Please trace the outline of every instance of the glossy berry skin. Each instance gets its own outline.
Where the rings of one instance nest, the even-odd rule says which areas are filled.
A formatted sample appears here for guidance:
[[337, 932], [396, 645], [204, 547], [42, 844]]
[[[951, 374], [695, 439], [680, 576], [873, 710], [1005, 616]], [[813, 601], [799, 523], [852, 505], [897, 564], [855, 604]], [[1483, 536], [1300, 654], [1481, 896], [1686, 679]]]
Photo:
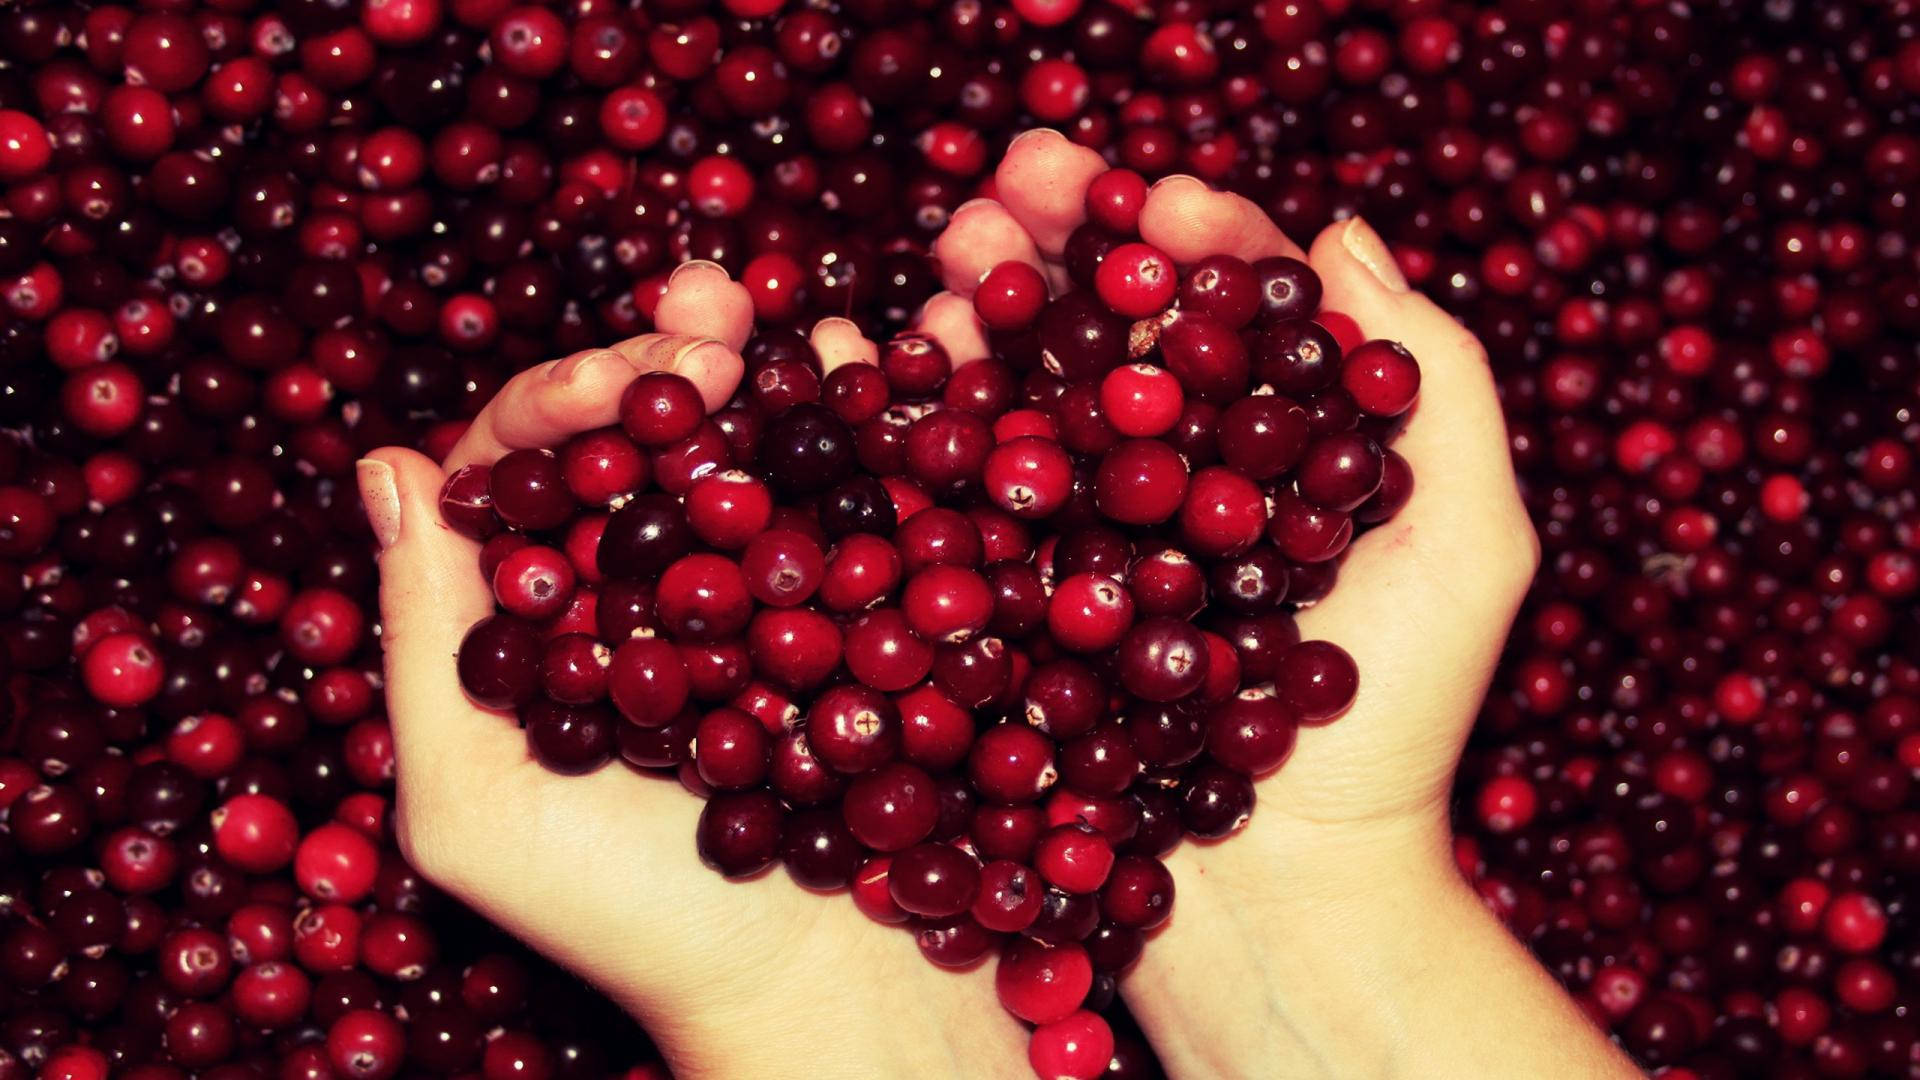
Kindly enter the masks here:
[[1171, 430], [1181, 415], [1185, 402], [1184, 393], [1177, 378], [1165, 369], [1145, 364], [1131, 364], [1111, 369], [1103, 379], [1100, 388], [1100, 403], [1109, 421], [1120, 434], [1132, 437], [1150, 437], [1162, 435]]
[[815, 699], [807, 714], [807, 726], [811, 750], [823, 762], [837, 771], [848, 775], [870, 771], [892, 760], [898, 754], [901, 727], [897, 708], [885, 694], [866, 686], [845, 685], [831, 688]]
[[1107, 1022], [1097, 1013], [1086, 1010], [1077, 1010], [1062, 1019], [1039, 1026], [1030, 1038], [1029, 1061], [1036, 1075], [1053, 1080], [1093, 1080], [1109, 1074], [1108, 1066], [1115, 1053], [1114, 1036]]
[[842, 801], [842, 810], [846, 824], [860, 842], [875, 851], [898, 852], [923, 840], [931, 833], [940, 813], [933, 779], [920, 768], [901, 762], [890, 762], [855, 778], [849, 785]]
[[1320, 311], [1324, 290], [1318, 274], [1305, 262], [1285, 256], [1273, 256], [1255, 262], [1252, 268], [1258, 279], [1258, 293], [1262, 318], [1269, 321], [1308, 318]]
[[1101, 894], [1102, 909], [1105, 916], [1120, 925], [1139, 930], [1149, 930], [1165, 921], [1171, 913], [1175, 891], [1174, 878], [1158, 859], [1129, 853], [1115, 860]]
[[268, 796], [256, 794], [241, 794], [230, 800], [214, 812], [212, 820], [216, 850], [229, 862], [249, 873], [266, 874], [287, 865], [293, 858], [299, 835], [297, 819], [284, 804]]
[[610, 760], [616, 748], [616, 718], [610, 710], [598, 705], [569, 705], [547, 701], [537, 701], [522, 711], [529, 754], [549, 770], [564, 775], [582, 775], [596, 770]]
[[966, 912], [972, 905], [981, 883], [979, 864], [968, 854], [947, 844], [918, 844], [894, 854], [888, 876], [890, 896], [902, 909], [916, 915], [933, 918], [944, 918]]
[[1223, 411], [1218, 422], [1221, 433], [1220, 451], [1223, 462], [1250, 479], [1258, 481], [1271, 480], [1293, 468], [1306, 450], [1310, 439], [1308, 415], [1295, 401], [1278, 395], [1258, 395], [1234, 402]]
[[1035, 866], [1048, 883], [1066, 892], [1080, 894], [1096, 892], [1106, 882], [1114, 864], [1114, 853], [1111, 844], [1097, 832], [1077, 825], [1062, 825], [1042, 835], [1035, 849]]
[[575, 571], [563, 552], [546, 546], [534, 545], [511, 552], [496, 569], [492, 581], [496, 602], [509, 614], [531, 621], [548, 619], [560, 613], [572, 597], [576, 581]]
[[1088, 216], [1093, 222], [1109, 232], [1122, 234], [1136, 232], [1140, 213], [1144, 207], [1149, 189], [1146, 179], [1134, 170], [1121, 168], [1108, 170], [1096, 176], [1087, 188], [1086, 207]]
[[1007, 261], [994, 266], [981, 280], [973, 298], [974, 311], [989, 329], [999, 331], [1015, 331], [1031, 326], [1048, 299], [1048, 284], [1038, 269], [1023, 261]]
[[1254, 268], [1243, 260], [1230, 255], [1217, 254], [1208, 256], [1192, 266], [1183, 274], [1178, 291], [1179, 305], [1182, 311], [1203, 315], [1230, 329], [1238, 330], [1246, 326], [1262, 309], [1261, 281]]
[[1375, 340], [1362, 343], [1346, 355], [1341, 371], [1341, 384], [1361, 410], [1369, 415], [1385, 417], [1397, 416], [1411, 407], [1420, 387], [1420, 369], [1418, 363], [1404, 347], [1395, 342]]
[[377, 1009], [361, 1008], [347, 1012], [334, 1022], [328, 1030], [325, 1044], [329, 1062], [337, 1075], [358, 1080], [386, 1080], [397, 1073], [404, 1057], [406, 1045], [405, 1031], [398, 1021]]
[[983, 797], [1003, 803], [1022, 803], [1038, 799], [1058, 778], [1051, 741], [1025, 725], [1002, 724], [986, 729], [974, 742], [968, 757], [968, 773], [974, 787]]
[[1134, 242], [1119, 245], [1107, 254], [1095, 276], [1095, 288], [1101, 300], [1116, 313], [1130, 319], [1141, 319], [1164, 310], [1172, 301], [1178, 287], [1178, 278], [1172, 260], [1163, 252], [1149, 244]]
[[846, 633], [845, 654], [848, 670], [863, 683], [878, 690], [889, 692], [903, 691], [919, 683], [933, 666], [934, 647], [915, 633], [898, 609], [887, 608], [868, 613], [849, 626]]
[[967, 641], [985, 628], [992, 614], [993, 598], [985, 579], [972, 570], [957, 566], [937, 565], [926, 568], [908, 580], [902, 594], [902, 611], [909, 628], [923, 640], [931, 642], [958, 643]]
[[802, 402], [770, 420], [761, 438], [757, 467], [777, 491], [791, 497], [822, 494], [851, 475], [855, 464], [854, 435], [841, 418], [823, 405]]
[[1302, 497], [1322, 508], [1345, 512], [1356, 508], [1377, 490], [1384, 476], [1384, 453], [1374, 440], [1358, 433], [1341, 433], [1326, 437], [1310, 445], [1300, 462], [1297, 486]]
[[783, 833], [780, 859], [795, 882], [809, 889], [832, 890], [846, 888], [859, 870], [864, 853], [837, 813], [830, 810], [808, 810], [790, 815]]
[[509, 525], [520, 530], [533, 531], [556, 528], [567, 521], [575, 509], [574, 501], [565, 484], [564, 474], [556, 454], [546, 450], [515, 450], [495, 462], [490, 473], [490, 490], [494, 511]]
[[1252, 783], [1243, 775], [1209, 763], [1199, 766], [1190, 773], [1181, 790], [1181, 820], [1188, 831], [1204, 839], [1215, 839], [1227, 836], [1243, 827], [1252, 813], [1255, 795]]
[[504, 709], [527, 704], [539, 690], [541, 650], [537, 635], [528, 623], [511, 615], [497, 614], [477, 622], [462, 640], [457, 661], [461, 686], [475, 703], [487, 708]]
[[1050, 945], [1028, 938], [1016, 938], [1003, 949], [996, 967], [995, 984], [1001, 1005], [1027, 1023], [1046, 1024], [1063, 1020], [1080, 1007], [1092, 985], [1093, 971], [1084, 949], [1077, 944]]
[[1060, 508], [1072, 492], [1073, 476], [1071, 458], [1055, 441], [1035, 436], [1022, 436], [996, 446], [988, 455], [983, 467], [983, 481], [988, 496], [994, 504], [1018, 517], [1031, 519], [1046, 518]]
[[648, 372], [635, 379], [623, 393], [619, 407], [620, 427], [636, 443], [644, 447], [657, 448], [669, 446], [691, 436], [705, 417], [705, 404], [694, 384], [683, 376], [669, 372]]
[[1277, 697], [1256, 691], [1245, 691], [1216, 706], [1208, 718], [1207, 749], [1212, 759], [1229, 768], [1252, 776], [1263, 775], [1278, 767], [1286, 759], [1294, 745], [1297, 723], [1291, 711]]
[[1047, 618], [1049, 632], [1063, 648], [1079, 653], [1096, 653], [1115, 647], [1132, 624], [1134, 615], [1132, 598], [1119, 583], [1104, 575], [1085, 572], [1069, 578], [1059, 584], [1049, 602]]
[[1028, 928], [1039, 915], [1044, 901], [1044, 885], [1036, 871], [1021, 863], [1003, 858], [992, 861], [980, 868], [977, 890], [970, 909], [973, 918], [986, 929], [997, 932], [1018, 933]]
[[730, 878], [749, 877], [765, 869], [779, 857], [785, 814], [776, 798], [763, 791], [716, 793], [703, 808], [696, 831], [696, 843], [702, 863]]
[[608, 697], [626, 721], [645, 728], [662, 728], [676, 717], [691, 693], [684, 657], [670, 642], [654, 637], [635, 636], [623, 641], [613, 652], [607, 672]]
[[122, 708], [142, 705], [151, 700], [161, 691], [165, 674], [164, 662], [156, 646], [141, 633], [120, 632], [107, 635], [89, 649], [81, 659], [82, 677], [88, 692], [102, 704]]
[[1209, 664], [1209, 652], [1199, 630], [1188, 621], [1166, 617], [1142, 620], [1128, 630], [1118, 645], [1118, 671], [1122, 686], [1137, 698], [1157, 702], [1175, 701], [1193, 694], [1205, 682]]
[[1134, 439], [1118, 444], [1103, 457], [1095, 476], [1095, 501], [1102, 514], [1117, 522], [1132, 525], [1150, 525], [1165, 521], [1179, 511], [1188, 489], [1189, 477], [1186, 462], [1166, 443], [1158, 440]]
[[1351, 704], [1358, 687], [1358, 670], [1349, 654], [1337, 645], [1327, 641], [1303, 641], [1283, 652], [1274, 681], [1276, 693], [1305, 723], [1324, 722], [1337, 716]]
[[677, 640], [708, 642], [732, 638], [745, 630], [754, 610], [746, 579], [736, 561], [717, 554], [693, 553], [676, 561], [661, 574], [656, 595], [656, 612], [665, 630]]

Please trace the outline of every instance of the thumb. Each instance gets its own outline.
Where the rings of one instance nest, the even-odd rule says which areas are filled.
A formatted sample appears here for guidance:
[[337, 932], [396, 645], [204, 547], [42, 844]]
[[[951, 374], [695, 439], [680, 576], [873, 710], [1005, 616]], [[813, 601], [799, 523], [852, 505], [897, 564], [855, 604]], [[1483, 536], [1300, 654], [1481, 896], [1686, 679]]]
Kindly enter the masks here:
[[[462, 690], [454, 663], [463, 637], [473, 624], [493, 612], [492, 594], [478, 570], [479, 544], [450, 528], [437, 507], [445, 475], [430, 458], [410, 450], [387, 446], [357, 463], [357, 483], [380, 549], [380, 604], [387, 698], [401, 776], [416, 807], [422, 795], [429, 804], [440, 802], [416, 786], [419, 782], [440, 783], [450, 776], [479, 774], [524, 760], [522, 741], [513, 723], [472, 705]], [[454, 753], [473, 767], [451, 770], [418, 765]]]
[[[1392, 447], [1406, 458], [1415, 476], [1412, 496], [1397, 516], [1354, 544], [1346, 563], [1348, 583], [1302, 617], [1303, 631], [1342, 640], [1330, 626], [1324, 635], [1315, 623], [1374, 619], [1386, 612], [1430, 612], [1471, 639], [1489, 639], [1467, 663], [1490, 671], [1506, 629], [1525, 594], [1538, 561], [1538, 543], [1519, 496], [1511, 462], [1503, 414], [1485, 352], [1476, 338], [1442, 309], [1409, 288], [1384, 244], [1365, 222], [1356, 218], [1327, 228], [1313, 243], [1310, 260], [1325, 286], [1325, 308], [1352, 316], [1366, 337], [1399, 340], [1421, 364], [1421, 391], [1405, 428]], [[1375, 596], [1372, 583], [1395, 582], [1393, 596]]]

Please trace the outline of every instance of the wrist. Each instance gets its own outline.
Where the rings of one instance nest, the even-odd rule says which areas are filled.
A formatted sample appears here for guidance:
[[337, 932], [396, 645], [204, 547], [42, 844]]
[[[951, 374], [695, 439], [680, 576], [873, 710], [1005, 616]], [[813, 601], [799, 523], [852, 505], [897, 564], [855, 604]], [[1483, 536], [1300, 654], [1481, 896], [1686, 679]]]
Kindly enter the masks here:
[[1446, 825], [1438, 819], [1312, 824], [1271, 814], [1264, 830], [1257, 812], [1246, 834], [1217, 845], [1186, 844], [1167, 858], [1176, 879], [1176, 912], [1120, 988], [1173, 1076], [1384, 1077], [1409, 1070], [1417, 1075], [1401, 994], [1407, 970], [1431, 962], [1425, 946], [1436, 939], [1468, 932], [1506, 934], [1453, 867]]
[[992, 983], [992, 962], [964, 971], [945, 971], [930, 967], [905, 932], [879, 954], [823, 959], [803, 986], [779, 979], [721, 996], [691, 994], [632, 1011], [641, 1019], [677, 1079], [698, 1080], [751, 1077], [755, 1080], [826, 1075], [1009, 1078], [1027, 1077], [1025, 1029], [999, 1006]]

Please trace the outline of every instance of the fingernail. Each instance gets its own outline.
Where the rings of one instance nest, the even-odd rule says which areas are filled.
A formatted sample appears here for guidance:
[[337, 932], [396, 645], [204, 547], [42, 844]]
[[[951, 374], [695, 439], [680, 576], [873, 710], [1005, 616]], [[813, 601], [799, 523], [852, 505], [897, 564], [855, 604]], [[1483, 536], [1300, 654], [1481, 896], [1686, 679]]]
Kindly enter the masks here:
[[1008, 147], [1009, 152], [1021, 143], [1037, 136], [1050, 135], [1064, 140], [1065, 136], [1056, 129], [1044, 127], [1038, 127], [1029, 129], [1016, 136], [1009, 142]]
[[1198, 185], [1204, 187], [1204, 183], [1194, 176], [1183, 174], [1174, 174], [1163, 178], [1150, 186], [1149, 192], [1159, 189], [1176, 181]]
[[370, 459], [362, 459], [356, 462], [356, 478], [365, 514], [382, 551], [392, 546], [399, 539], [401, 524], [401, 509], [393, 468], [387, 463]]
[[[719, 360], [730, 352], [722, 340], [710, 338], [703, 338], [689, 343], [677, 350], [670, 361], [669, 371], [683, 374]], [[704, 355], [703, 350], [718, 350]]]
[[949, 216], [949, 222], [957, 219], [969, 210], [983, 206], [996, 204], [996, 200], [988, 198], [975, 198], [966, 201], [959, 205]]
[[682, 274], [698, 268], [705, 270], [711, 270], [726, 276], [726, 270], [715, 262], [708, 260], [691, 260], [681, 264], [672, 271], [668, 279], [668, 287], [672, 287]]
[[619, 354], [600, 349], [596, 349], [572, 355], [557, 361], [547, 369], [545, 378], [549, 381], [557, 383], [564, 383], [571, 380], [584, 365], [609, 353], [619, 359]]
[[1353, 258], [1369, 270], [1382, 287], [1391, 292], [1402, 293], [1409, 291], [1409, 286], [1394, 257], [1376, 232], [1358, 216], [1349, 220], [1341, 235], [1342, 244]]

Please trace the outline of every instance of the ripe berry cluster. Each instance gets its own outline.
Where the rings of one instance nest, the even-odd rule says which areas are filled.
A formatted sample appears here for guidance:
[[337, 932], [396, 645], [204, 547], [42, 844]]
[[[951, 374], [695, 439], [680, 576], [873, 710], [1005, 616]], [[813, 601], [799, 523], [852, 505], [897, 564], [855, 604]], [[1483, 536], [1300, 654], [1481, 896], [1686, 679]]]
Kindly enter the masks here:
[[[170, 0], [131, 4], [24, 0], [0, 5], [0, 666], [0, 953], [0, 1077], [389, 1076], [404, 1071], [589, 1080], [652, 1056], [620, 1015], [434, 896], [386, 836], [392, 778], [366, 527], [350, 495], [355, 456], [394, 443], [442, 454], [504, 379], [525, 366], [644, 331], [673, 264], [708, 257], [746, 283], [765, 327], [845, 313], [880, 338], [938, 288], [925, 247], [1023, 129], [1046, 124], [1150, 180], [1185, 172], [1254, 200], [1296, 241], [1353, 212], [1375, 224], [1411, 282], [1456, 314], [1487, 348], [1545, 562], [1458, 776], [1459, 865], [1492, 907], [1625, 1049], [1669, 1080], [1904, 1078], [1917, 1050], [1920, 729], [1920, 516], [1912, 448], [1920, 443], [1920, 278], [1915, 271], [1920, 14], [1911, 3], [1339, 0], [1009, 0], [649, 0], [526, 5], [495, 0]], [[152, 929], [165, 923], [251, 940], [263, 903], [283, 931], [326, 902], [292, 871], [244, 872], [212, 848], [212, 812], [243, 793], [272, 796], [308, 831], [347, 822], [379, 845], [378, 885], [352, 915], [418, 914], [440, 946], [427, 972], [327, 955], [300, 1020], [207, 1022], [232, 996], [181, 997]], [[451, 988], [506, 964], [534, 989], [486, 1009]], [[1157, 1075], [1145, 1042], [1119, 1030], [1112, 1080]]]
[[740, 878], [780, 861], [801, 885], [844, 889], [871, 918], [910, 926], [930, 961], [959, 967], [999, 948], [1001, 1002], [1036, 1029], [1030, 1053], [1041, 1077], [1098, 1077], [1113, 1052], [1105, 1021], [1083, 1008], [1098, 976], [1118, 976], [1172, 909], [1174, 880], [1159, 860], [1185, 834], [1223, 838], [1248, 820], [1258, 777], [1282, 766], [1302, 725], [1333, 721], [1354, 699], [1358, 672], [1339, 645], [1298, 639], [1292, 607], [1323, 594], [1354, 531], [1390, 518], [1412, 491], [1406, 462], [1386, 447], [1415, 401], [1420, 368], [1403, 348], [1381, 340], [1346, 344], [1318, 320], [1322, 282], [1305, 262], [1212, 256], [1180, 273], [1166, 254], [1119, 231], [1088, 226], [1069, 247], [1074, 288], [1051, 300], [1039, 269], [1014, 261], [989, 272], [974, 303], [995, 336], [994, 356], [956, 367], [931, 337], [896, 337], [874, 365], [851, 363], [826, 373], [798, 335], [768, 331], [752, 341], [740, 397], [713, 420], [692, 383], [675, 373], [642, 374], [623, 393], [618, 426], [586, 432], [555, 449], [522, 449], [449, 478], [441, 502], [450, 523], [477, 540], [499, 610], [471, 628], [457, 656], [462, 686], [479, 705], [517, 712], [532, 756], [561, 773], [592, 771], [616, 756], [641, 769], [672, 770], [706, 802], [695, 842], [709, 867]]

